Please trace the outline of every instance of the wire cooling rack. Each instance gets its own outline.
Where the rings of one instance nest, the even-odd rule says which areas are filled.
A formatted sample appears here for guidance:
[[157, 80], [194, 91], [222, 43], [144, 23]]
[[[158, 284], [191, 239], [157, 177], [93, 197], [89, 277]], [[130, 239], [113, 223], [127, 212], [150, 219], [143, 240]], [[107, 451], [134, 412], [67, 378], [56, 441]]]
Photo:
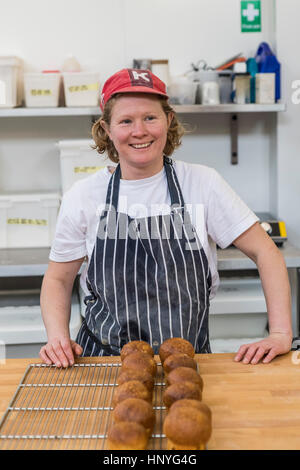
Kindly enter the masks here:
[[[43, 364], [29, 364], [21, 381], [0, 423], [0, 450], [30, 450], [51, 450], [63, 449], [67, 450], [80, 449], [84, 450], [107, 449], [106, 442], [107, 433], [112, 421], [112, 400], [121, 364], [117, 362], [108, 363], [77, 363], [68, 368], [59, 368]], [[152, 435], [149, 441], [148, 449], [163, 449], [165, 439], [162, 433], [162, 425], [166, 412], [165, 408], [162, 404], [162, 395], [165, 386], [161, 364], [158, 363], [157, 373], [153, 396], [153, 406], [156, 416], [156, 424]]]

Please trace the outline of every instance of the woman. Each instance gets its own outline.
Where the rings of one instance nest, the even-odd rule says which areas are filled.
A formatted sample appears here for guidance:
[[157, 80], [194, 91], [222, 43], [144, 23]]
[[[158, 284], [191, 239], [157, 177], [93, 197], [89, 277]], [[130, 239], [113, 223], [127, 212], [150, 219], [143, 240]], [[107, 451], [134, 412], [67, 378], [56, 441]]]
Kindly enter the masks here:
[[[224, 181], [215, 170], [204, 166], [172, 161], [169, 157], [180, 144], [182, 129], [173, 110], [168, 104], [165, 84], [148, 70], [123, 69], [108, 79], [104, 85], [101, 98], [102, 116], [93, 128], [93, 135], [98, 153], [107, 152], [109, 157], [118, 164], [114, 173], [104, 170], [75, 184], [64, 196], [57, 224], [56, 236], [51, 250], [49, 266], [44, 278], [41, 296], [42, 313], [48, 336], [48, 343], [41, 349], [40, 356], [44, 362], [66, 367], [74, 362], [74, 356], [118, 355], [122, 346], [130, 340], [143, 339], [149, 342], [157, 353], [160, 344], [168, 337], [180, 336], [188, 339], [199, 353], [210, 353], [208, 326], [209, 299], [215, 294], [218, 284], [215, 243], [222, 248], [233, 244], [257, 264], [266, 298], [269, 321], [269, 337], [253, 344], [242, 345], [234, 359], [246, 363], [269, 362], [277, 355], [289, 352], [292, 339], [290, 293], [287, 273], [282, 255], [260, 225], [257, 218]], [[88, 259], [86, 282], [88, 289], [85, 318], [75, 342], [70, 340], [69, 331], [70, 302], [73, 283], [86, 255]]]

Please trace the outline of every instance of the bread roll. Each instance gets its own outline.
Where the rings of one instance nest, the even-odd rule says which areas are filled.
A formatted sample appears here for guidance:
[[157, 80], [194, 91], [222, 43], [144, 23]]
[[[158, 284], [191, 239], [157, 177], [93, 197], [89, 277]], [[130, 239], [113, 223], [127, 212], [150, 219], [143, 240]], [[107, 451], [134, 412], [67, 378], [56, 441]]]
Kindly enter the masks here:
[[212, 431], [211, 420], [206, 413], [194, 407], [187, 406], [185, 407], [179, 407], [169, 412], [164, 421], [163, 431], [167, 438], [167, 450], [204, 450], [207, 442], [209, 440]]
[[159, 354], [162, 364], [163, 364], [166, 359], [169, 355], [178, 353], [182, 353], [186, 354], [192, 358], [194, 357], [195, 353], [195, 351], [193, 345], [188, 341], [182, 338], [172, 338], [165, 340], [161, 345], [159, 350]]
[[136, 340], [128, 343], [124, 345], [122, 349], [120, 354], [121, 356], [121, 361], [123, 361], [127, 355], [137, 351], [142, 352], [148, 354], [152, 357], [154, 357], [154, 352], [151, 346], [145, 341], [140, 340]]
[[137, 351], [132, 353], [125, 357], [122, 363], [122, 371], [129, 369], [134, 369], [142, 371], [147, 371], [153, 376], [155, 376], [157, 371], [157, 365], [155, 359], [147, 354]]
[[168, 409], [175, 401], [180, 400], [185, 398], [189, 398], [201, 401], [202, 397], [202, 393], [200, 388], [197, 384], [190, 382], [178, 382], [171, 385], [166, 388], [163, 394], [163, 402]]
[[129, 369], [122, 370], [122, 367], [121, 370], [117, 380], [118, 381], [118, 385], [122, 385], [122, 384], [131, 380], [135, 380], [139, 381], [144, 384], [151, 394], [153, 392], [154, 384], [154, 378], [149, 372], [141, 370], [133, 369]]
[[169, 409], [169, 414], [178, 408], [186, 407], [195, 408], [201, 411], [202, 412], [207, 414], [209, 420], [211, 420], [212, 416], [211, 409], [202, 401], [197, 400], [193, 399], [182, 399], [174, 402]]
[[178, 367], [186, 367], [191, 368], [197, 371], [197, 362], [191, 357], [186, 354], [182, 353], [177, 353], [175, 354], [169, 355], [164, 362], [163, 367], [165, 374], [169, 373], [173, 370]]
[[203, 381], [201, 377], [197, 372], [197, 371], [191, 368], [187, 367], [178, 367], [174, 369], [167, 375], [167, 383], [168, 385], [172, 385], [173, 383], [182, 382], [186, 381], [196, 383], [200, 388], [202, 392], [203, 389]]
[[152, 404], [152, 395], [142, 383], [136, 380], [132, 380], [124, 383], [116, 387], [112, 400], [112, 406], [115, 407], [119, 403], [124, 400], [128, 398], [139, 398], [144, 400]]
[[128, 398], [119, 403], [115, 408], [113, 412], [113, 418], [115, 422], [127, 421], [130, 422], [136, 422], [142, 425], [146, 430], [149, 437], [152, 433], [154, 428], [155, 420], [155, 414], [153, 408], [149, 403], [144, 400], [136, 398]]
[[148, 435], [146, 430], [141, 424], [134, 422], [129, 422], [123, 421], [116, 423], [109, 429], [107, 439], [107, 445], [110, 450], [143, 450], [147, 448], [148, 440]]

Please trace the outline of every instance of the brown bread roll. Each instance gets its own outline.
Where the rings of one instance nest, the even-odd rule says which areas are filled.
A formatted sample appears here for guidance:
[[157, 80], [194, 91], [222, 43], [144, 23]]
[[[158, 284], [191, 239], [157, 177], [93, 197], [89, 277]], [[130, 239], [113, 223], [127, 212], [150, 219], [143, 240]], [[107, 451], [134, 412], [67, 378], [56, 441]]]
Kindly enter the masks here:
[[132, 353], [125, 357], [122, 363], [122, 371], [129, 369], [134, 369], [148, 372], [153, 376], [155, 376], [157, 371], [157, 365], [155, 359], [147, 354], [137, 351]]
[[113, 418], [115, 422], [127, 421], [130, 422], [136, 422], [142, 425], [146, 430], [149, 437], [152, 433], [154, 428], [155, 420], [155, 414], [153, 408], [149, 403], [144, 400], [136, 398], [128, 398], [119, 403], [115, 408], [113, 412]]
[[123, 421], [116, 423], [109, 429], [107, 439], [107, 443], [109, 450], [143, 450], [147, 448], [148, 440], [148, 435], [146, 430], [141, 424], [134, 422], [127, 422]]
[[207, 414], [209, 421], [212, 417], [212, 413], [210, 408], [202, 401], [197, 400], [193, 399], [182, 399], [174, 402], [169, 409], [169, 414], [178, 408], [185, 407], [195, 408], [201, 411], [202, 412]]
[[124, 345], [120, 352], [122, 362], [125, 358], [125, 357], [132, 353], [137, 351], [145, 353], [151, 356], [152, 357], [154, 357], [154, 352], [151, 346], [145, 341], [140, 340], [136, 340], [128, 343]]
[[186, 381], [196, 383], [200, 388], [202, 392], [203, 390], [203, 380], [196, 370], [193, 369], [188, 367], [178, 367], [174, 369], [167, 375], [167, 383], [168, 385], [172, 385], [173, 383], [182, 382]]
[[169, 355], [164, 362], [163, 367], [165, 374], [168, 374], [173, 370], [178, 367], [186, 367], [191, 368], [197, 371], [197, 362], [191, 357], [186, 354], [182, 353], [177, 353], [175, 354]]
[[186, 354], [192, 358], [194, 357], [195, 353], [195, 351], [193, 345], [188, 341], [182, 338], [172, 338], [165, 340], [161, 345], [159, 350], [159, 354], [161, 361], [162, 365], [166, 359], [169, 355], [178, 353], [182, 353]]
[[112, 406], [115, 407], [119, 403], [124, 400], [128, 398], [139, 398], [144, 400], [152, 404], [152, 395], [142, 383], [136, 380], [132, 380], [124, 383], [115, 388], [114, 394], [112, 398]]
[[141, 370], [133, 369], [129, 369], [122, 370], [122, 368], [119, 376], [118, 377], [117, 382], [118, 380], [118, 385], [122, 385], [122, 384], [131, 380], [137, 380], [144, 384], [151, 394], [153, 392], [154, 384], [154, 378], [149, 372]]
[[178, 382], [171, 385], [166, 388], [163, 394], [163, 402], [168, 409], [175, 401], [180, 400], [185, 398], [189, 398], [201, 401], [202, 397], [202, 393], [201, 390], [197, 384], [190, 382]]
[[167, 450], [204, 450], [207, 443], [211, 435], [212, 429], [211, 420], [206, 413], [194, 407], [187, 406], [185, 407], [179, 407], [169, 412], [164, 421], [163, 431], [167, 438]]

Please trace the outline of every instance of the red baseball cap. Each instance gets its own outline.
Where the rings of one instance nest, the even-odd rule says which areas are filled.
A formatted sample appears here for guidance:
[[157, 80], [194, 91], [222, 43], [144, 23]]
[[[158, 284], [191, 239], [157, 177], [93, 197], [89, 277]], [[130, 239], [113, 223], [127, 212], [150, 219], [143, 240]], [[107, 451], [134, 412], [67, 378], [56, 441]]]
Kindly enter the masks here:
[[141, 69], [122, 69], [106, 80], [102, 89], [100, 102], [100, 106], [103, 111], [105, 105], [112, 96], [118, 93], [126, 93], [132, 92], [157, 94], [168, 98], [166, 91], [166, 84], [162, 81], [149, 70]]

